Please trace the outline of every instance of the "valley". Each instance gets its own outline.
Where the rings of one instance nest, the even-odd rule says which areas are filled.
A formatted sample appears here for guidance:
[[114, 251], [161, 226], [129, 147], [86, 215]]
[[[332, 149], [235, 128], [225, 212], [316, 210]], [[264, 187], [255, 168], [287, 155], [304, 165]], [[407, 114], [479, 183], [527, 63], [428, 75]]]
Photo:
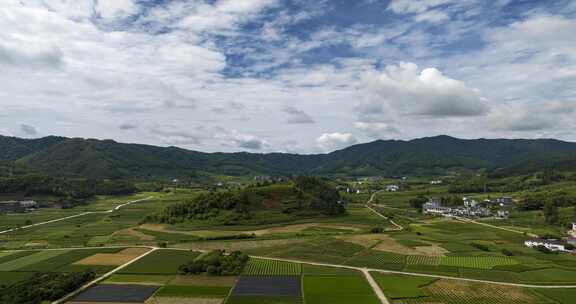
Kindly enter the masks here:
[[[64, 273], [88, 270], [94, 272], [95, 279], [84, 287], [65, 294], [58, 303], [92, 302], [99, 289], [117, 286], [144, 286], [141, 292], [149, 303], [320, 303], [329, 299], [335, 303], [464, 303], [461, 297], [466, 293], [466, 303], [566, 303], [576, 285], [576, 254], [548, 252], [526, 247], [524, 241], [536, 237], [562, 237], [569, 233], [570, 203], [559, 207], [558, 223], [549, 223], [543, 211], [524, 210], [525, 198], [544, 193], [552, 197], [570, 197], [573, 182], [562, 180], [512, 192], [477, 192], [453, 193], [460, 182], [456, 179], [447, 179], [441, 184], [431, 185], [427, 178], [408, 178], [401, 179], [380, 178], [288, 179], [279, 182], [251, 183], [242, 188], [234, 187], [215, 190], [170, 186], [158, 192], [142, 192], [121, 196], [94, 196], [84, 204], [68, 209], [47, 208], [21, 214], [0, 214], [0, 221], [6, 229], [0, 236], [0, 283], [10, 289], [33, 278], [37, 272]], [[415, 202], [418, 197], [434, 198], [469, 197], [478, 200], [499, 196], [513, 197], [515, 202], [506, 208], [510, 215], [506, 218], [470, 218], [424, 214]], [[251, 256], [247, 266], [235, 276], [181, 275], [180, 266], [214, 250], [239, 251]], [[319, 286], [341, 285], [341, 295]], [[486, 179], [486, 184], [503, 183], [502, 179]], [[387, 191], [389, 184], [399, 184], [398, 191]], [[253, 286], [287, 286], [278, 290]], [[112, 297], [108, 303], [124, 301]]]

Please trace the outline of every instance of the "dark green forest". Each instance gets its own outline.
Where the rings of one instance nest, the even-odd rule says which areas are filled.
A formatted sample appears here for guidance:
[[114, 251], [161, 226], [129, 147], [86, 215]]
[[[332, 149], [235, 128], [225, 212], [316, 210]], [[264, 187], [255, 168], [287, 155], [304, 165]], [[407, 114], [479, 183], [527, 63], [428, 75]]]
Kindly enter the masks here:
[[0, 136], [0, 175], [8, 176], [11, 172], [38, 172], [55, 176], [103, 178], [172, 178], [179, 177], [194, 178], [209, 174], [242, 176], [258, 174], [281, 175], [299, 175], [303, 174], [324, 175], [339, 174], [364, 176], [369, 175], [397, 176], [402, 175], [438, 175], [459, 171], [466, 172], [483, 170], [495, 177], [502, 177], [529, 173], [550, 168], [562, 171], [576, 170], [576, 143], [547, 139], [481, 139], [467, 140], [444, 136], [429, 137], [407, 141], [395, 140], [381, 140], [353, 146], [327, 154], [304, 155], [281, 153], [260, 154], [256, 153], [205, 153], [173, 147], [160, 147], [145, 145], [119, 143], [109, 140], [51, 137], [36, 139], [25, 139]]

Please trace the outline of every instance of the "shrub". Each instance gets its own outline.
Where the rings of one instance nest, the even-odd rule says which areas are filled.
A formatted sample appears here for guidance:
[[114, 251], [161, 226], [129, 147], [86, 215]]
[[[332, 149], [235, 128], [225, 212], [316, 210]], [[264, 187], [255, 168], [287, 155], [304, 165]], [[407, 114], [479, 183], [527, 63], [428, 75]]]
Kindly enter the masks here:
[[469, 244], [473, 247], [474, 247], [482, 251], [486, 251], [486, 252], [490, 251], [489, 247], [483, 244], [477, 243], [473, 243]]

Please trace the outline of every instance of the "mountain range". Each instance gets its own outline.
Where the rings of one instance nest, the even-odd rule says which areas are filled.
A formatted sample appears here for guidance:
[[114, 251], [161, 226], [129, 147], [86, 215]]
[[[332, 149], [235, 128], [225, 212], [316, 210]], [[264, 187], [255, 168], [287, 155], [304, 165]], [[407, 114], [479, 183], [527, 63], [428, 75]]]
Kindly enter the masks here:
[[174, 147], [161, 147], [148, 145], [119, 143], [112, 140], [101, 140], [50, 136], [37, 139], [28, 139], [0, 136], [0, 163], [13, 164], [21, 171], [39, 172], [59, 176], [75, 176], [99, 178], [142, 177], [181, 177], [202, 174], [242, 175], [259, 174], [275, 175], [306, 174], [330, 175], [335, 174], [358, 175], [440, 175], [460, 170], [475, 171], [479, 170], [506, 175], [524, 173], [551, 167], [562, 169], [576, 169], [576, 143], [550, 139], [460, 139], [443, 135], [406, 141], [400, 140], [377, 140], [325, 154], [302, 155], [298, 154], [276, 153], [263, 154], [242, 152], [236, 153], [206, 153]]

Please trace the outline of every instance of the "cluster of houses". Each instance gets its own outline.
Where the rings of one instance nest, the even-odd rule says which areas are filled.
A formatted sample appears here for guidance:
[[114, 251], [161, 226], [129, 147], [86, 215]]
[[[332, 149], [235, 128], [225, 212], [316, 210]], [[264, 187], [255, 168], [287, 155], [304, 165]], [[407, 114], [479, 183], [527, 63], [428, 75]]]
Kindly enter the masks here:
[[[426, 214], [438, 215], [450, 217], [454, 216], [459, 217], [465, 217], [476, 218], [493, 216], [491, 209], [487, 207], [493, 202], [488, 203], [485, 200], [483, 204], [471, 198], [463, 197], [463, 205], [454, 207], [443, 206], [441, 200], [436, 198], [431, 198], [428, 202], [423, 205], [423, 213]], [[509, 218], [509, 211], [505, 210], [498, 210], [494, 216], [498, 218]]]
[[38, 203], [35, 201], [31, 200], [27, 200], [25, 201], [4, 201], [0, 202], [0, 214], [11, 213], [22, 213], [34, 210], [38, 208]]
[[254, 177], [254, 181], [257, 183], [279, 183], [286, 182], [287, 180], [287, 178], [279, 176], [273, 176], [263, 175], [259, 175], [261, 176], [256, 176]]
[[572, 229], [568, 233], [570, 237], [562, 239], [529, 239], [524, 242], [525, 246], [532, 248], [540, 247], [544, 247], [551, 251], [570, 252], [574, 252], [576, 247], [576, 223], [572, 223]]

